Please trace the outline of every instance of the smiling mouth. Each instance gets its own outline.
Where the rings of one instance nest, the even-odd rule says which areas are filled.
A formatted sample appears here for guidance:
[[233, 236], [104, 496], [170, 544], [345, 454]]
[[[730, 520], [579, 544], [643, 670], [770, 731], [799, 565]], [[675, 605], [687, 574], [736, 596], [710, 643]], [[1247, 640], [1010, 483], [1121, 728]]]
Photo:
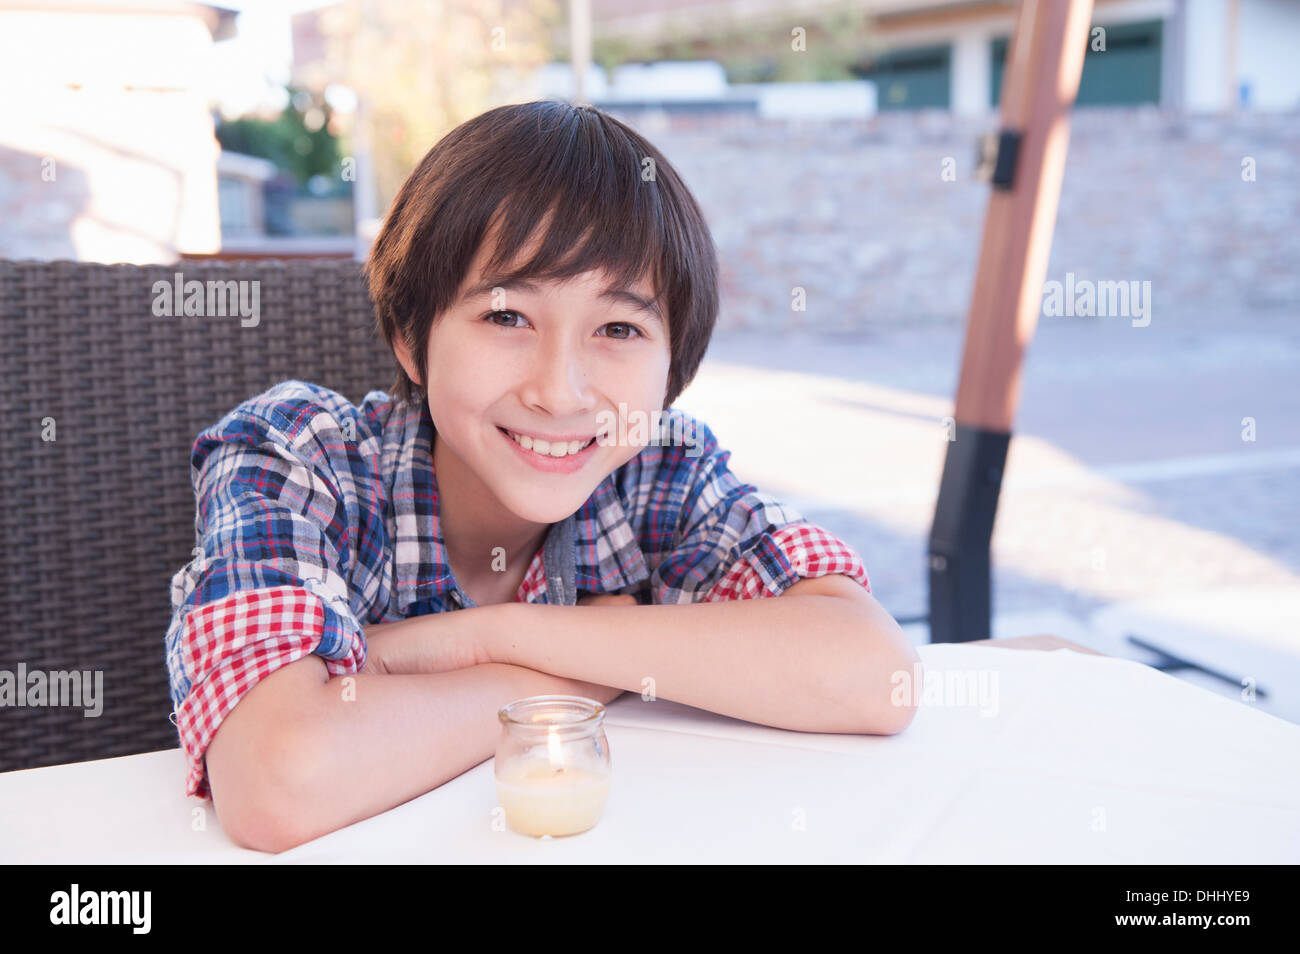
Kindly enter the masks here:
[[575, 441], [563, 444], [552, 444], [543, 440], [534, 440], [527, 436], [517, 435], [502, 427], [498, 426], [498, 430], [510, 438], [526, 450], [543, 457], [554, 459], [562, 459], [573, 456], [586, 450], [595, 442], [596, 436], [585, 442], [579, 442]]

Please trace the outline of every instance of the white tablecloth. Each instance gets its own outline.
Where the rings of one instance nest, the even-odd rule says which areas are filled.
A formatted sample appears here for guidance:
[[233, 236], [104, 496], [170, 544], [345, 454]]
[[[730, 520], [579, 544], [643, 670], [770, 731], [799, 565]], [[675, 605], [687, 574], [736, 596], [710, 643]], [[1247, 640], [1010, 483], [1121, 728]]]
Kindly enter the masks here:
[[[572, 838], [532, 839], [494, 825], [495, 794], [492, 759], [415, 800], [276, 856], [239, 849], [224, 836], [210, 801], [184, 797], [181, 750], [0, 774], [0, 862], [95, 862], [242, 863], [289, 862], [897, 862], [1300, 863], [1300, 727], [1130, 661], [1059, 650], [1047, 652], [960, 645], [921, 646], [931, 692], [909, 729], [895, 737], [798, 733], [750, 724], [663, 700], [647, 702], [630, 692], [611, 706], [606, 720], [614, 777], [607, 810], [595, 829]], [[964, 678], [997, 694], [981, 699], [944, 698], [937, 687]]]

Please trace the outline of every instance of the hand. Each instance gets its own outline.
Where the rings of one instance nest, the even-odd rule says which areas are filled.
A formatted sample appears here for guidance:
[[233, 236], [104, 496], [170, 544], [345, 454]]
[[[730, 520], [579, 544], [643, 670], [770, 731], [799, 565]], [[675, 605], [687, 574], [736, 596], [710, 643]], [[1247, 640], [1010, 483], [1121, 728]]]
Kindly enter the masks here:
[[375, 646], [370, 633], [369, 627], [365, 630], [367, 643], [366, 661], [359, 671], [360, 674], [375, 675], [388, 674], [388, 670]]
[[443, 672], [472, 667], [492, 661], [485, 647], [478, 638], [480, 617], [472, 616], [491, 607], [479, 607], [413, 617], [393, 622], [367, 625], [364, 629], [368, 657], [360, 672], [379, 674], [410, 674]]
[[583, 606], [588, 605], [639, 605], [636, 596], [629, 594], [587, 594], [578, 598], [577, 605]]

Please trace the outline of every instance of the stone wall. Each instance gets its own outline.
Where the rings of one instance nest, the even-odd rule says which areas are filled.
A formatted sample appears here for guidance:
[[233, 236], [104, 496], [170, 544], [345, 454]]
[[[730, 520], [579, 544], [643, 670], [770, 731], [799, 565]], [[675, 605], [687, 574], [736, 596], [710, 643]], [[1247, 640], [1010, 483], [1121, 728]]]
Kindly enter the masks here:
[[[794, 124], [765, 122], [744, 116], [620, 115], [647, 135], [680, 170], [705, 209], [724, 265], [720, 329], [819, 328], [831, 333], [901, 325], [962, 323], [967, 315], [989, 187], [972, 176], [977, 135], [994, 127], [995, 120], [977, 121], [928, 112], [882, 114], [869, 120]], [[1070, 148], [1047, 279], [1151, 282], [1151, 321], [1226, 316], [1241, 312], [1296, 311], [1300, 297], [1300, 115], [1276, 113], [1191, 117], [1144, 109], [1076, 109], [1072, 115]], [[807, 311], [792, 311], [792, 289], [806, 289]], [[1243, 178], [1244, 161], [1253, 159], [1254, 182]], [[952, 158], [955, 181], [943, 177], [944, 160]]]

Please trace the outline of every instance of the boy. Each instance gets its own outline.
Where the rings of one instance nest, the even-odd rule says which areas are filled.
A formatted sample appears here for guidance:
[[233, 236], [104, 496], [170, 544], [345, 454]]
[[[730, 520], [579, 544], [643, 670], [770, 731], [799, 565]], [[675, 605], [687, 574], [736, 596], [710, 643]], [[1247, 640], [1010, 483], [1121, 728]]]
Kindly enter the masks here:
[[197, 437], [192, 458], [201, 554], [173, 579], [167, 658], [179, 733], [189, 763], [187, 794], [211, 795], [225, 832], [240, 846], [278, 852], [408, 801], [480, 763], [494, 753], [499, 706], [536, 693], [578, 694], [605, 702], [652, 679], [657, 696], [774, 727], [816, 732], [893, 734], [909, 724], [913, 708], [891, 703], [891, 675], [918, 662], [896, 622], [874, 600], [859, 556], [838, 538], [735, 477], [708, 426], [670, 407], [693, 377], [707, 348], [718, 309], [717, 266], [711, 235], [692, 196], [663, 155], [634, 131], [593, 108], [540, 102], [495, 108], [453, 130], [428, 153], [397, 194], [365, 269], [379, 324], [401, 370], [391, 394], [371, 391], [358, 408], [329, 389], [289, 380], [244, 403]]

